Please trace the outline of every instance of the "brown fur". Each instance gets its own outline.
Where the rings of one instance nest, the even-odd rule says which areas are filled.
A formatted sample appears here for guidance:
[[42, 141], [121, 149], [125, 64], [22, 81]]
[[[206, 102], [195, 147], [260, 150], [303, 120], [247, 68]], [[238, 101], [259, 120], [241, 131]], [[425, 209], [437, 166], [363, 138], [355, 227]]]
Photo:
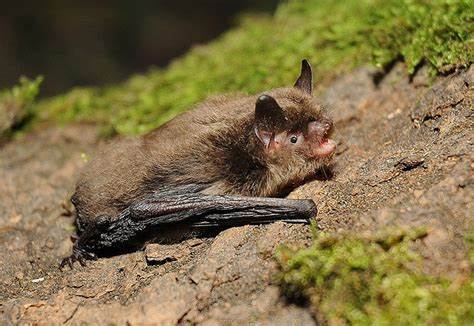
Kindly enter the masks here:
[[[284, 153], [274, 157], [266, 153], [262, 144], [254, 133], [255, 123], [255, 106], [258, 96], [246, 96], [228, 97], [222, 96], [208, 100], [151, 132], [137, 139], [124, 139], [110, 145], [97, 155], [82, 173], [72, 200], [76, 207], [79, 228], [103, 216], [113, 219], [127, 206], [155, 192], [189, 184], [199, 185], [199, 191], [206, 194], [229, 194], [250, 196], [275, 197], [283, 196], [285, 189], [294, 187], [326, 163], [326, 159], [308, 159], [299, 152]], [[321, 106], [306, 91], [293, 87], [287, 87], [264, 92], [276, 100], [283, 110], [287, 118], [285, 125], [274, 128], [288, 130], [303, 130], [309, 121], [314, 120], [330, 121]]]

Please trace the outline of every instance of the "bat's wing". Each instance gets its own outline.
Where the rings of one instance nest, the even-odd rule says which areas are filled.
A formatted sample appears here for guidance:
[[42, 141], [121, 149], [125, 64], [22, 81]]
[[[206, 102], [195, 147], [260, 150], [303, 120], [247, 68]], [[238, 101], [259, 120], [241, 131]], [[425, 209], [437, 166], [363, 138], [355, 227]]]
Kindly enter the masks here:
[[133, 220], [155, 225], [175, 223], [184, 223], [188, 225], [201, 227], [208, 226], [232, 226], [246, 224], [263, 224], [281, 220], [296, 223], [308, 223], [310, 218], [316, 215], [316, 206], [312, 200], [302, 200], [275, 198], [209, 195], [195, 194], [185, 194], [166, 197], [153, 198], [134, 204], [129, 207], [130, 216]]
[[309, 219], [317, 214], [316, 206], [312, 200], [301, 200], [274, 198], [209, 195], [197, 193], [173, 193], [155, 195], [128, 206], [117, 218], [98, 218], [96, 224], [88, 226], [75, 243], [72, 256], [62, 262], [62, 266], [78, 261], [82, 263], [84, 259], [94, 259], [96, 253], [107, 251], [116, 251], [122, 248], [130, 248], [139, 243], [143, 244], [150, 236], [159, 236], [166, 232], [175, 232], [183, 228], [205, 228], [228, 227], [249, 224], [263, 224], [278, 221], [297, 223], [309, 223]]

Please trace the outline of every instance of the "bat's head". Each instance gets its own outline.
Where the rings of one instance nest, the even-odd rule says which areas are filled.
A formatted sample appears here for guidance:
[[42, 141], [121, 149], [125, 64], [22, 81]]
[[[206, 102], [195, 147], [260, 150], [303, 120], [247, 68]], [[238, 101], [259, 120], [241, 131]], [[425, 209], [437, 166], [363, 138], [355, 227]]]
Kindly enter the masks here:
[[310, 65], [306, 59], [302, 63], [301, 73], [294, 86], [273, 90], [259, 96], [256, 102], [254, 131], [266, 160], [274, 165], [284, 165], [286, 170], [303, 171], [309, 167], [313, 169], [327, 163], [336, 149], [336, 142], [330, 138], [333, 128], [333, 122], [322, 107], [312, 97], [312, 73]]

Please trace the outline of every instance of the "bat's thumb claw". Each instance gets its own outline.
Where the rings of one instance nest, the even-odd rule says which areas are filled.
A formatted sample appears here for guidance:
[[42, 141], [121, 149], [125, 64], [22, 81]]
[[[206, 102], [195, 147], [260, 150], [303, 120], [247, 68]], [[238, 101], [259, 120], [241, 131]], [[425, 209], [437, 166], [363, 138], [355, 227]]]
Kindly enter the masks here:
[[302, 207], [303, 205], [302, 210], [307, 218], [311, 218], [317, 215], [317, 207], [315, 203], [312, 199], [301, 200]]

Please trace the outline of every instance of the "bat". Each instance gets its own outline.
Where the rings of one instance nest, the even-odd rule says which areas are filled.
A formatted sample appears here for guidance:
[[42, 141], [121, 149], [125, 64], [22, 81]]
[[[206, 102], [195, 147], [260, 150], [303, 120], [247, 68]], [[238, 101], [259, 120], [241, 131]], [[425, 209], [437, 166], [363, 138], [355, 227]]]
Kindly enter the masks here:
[[327, 112], [312, 96], [312, 70], [308, 61], [303, 59], [300, 74], [293, 86], [274, 89], [254, 96], [222, 96], [211, 98], [149, 133], [137, 138], [124, 138], [106, 146], [82, 171], [71, 200], [75, 207], [78, 235], [75, 240], [72, 254], [61, 262], [60, 268], [78, 261], [82, 266], [88, 260], [107, 255], [139, 249], [147, 241], [247, 224], [263, 224], [281, 220], [290, 223], [307, 223], [317, 212], [315, 203], [309, 199], [291, 199], [281, 198], [329, 163], [336, 147], [336, 142], [330, 138], [333, 130], [333, 123]]

